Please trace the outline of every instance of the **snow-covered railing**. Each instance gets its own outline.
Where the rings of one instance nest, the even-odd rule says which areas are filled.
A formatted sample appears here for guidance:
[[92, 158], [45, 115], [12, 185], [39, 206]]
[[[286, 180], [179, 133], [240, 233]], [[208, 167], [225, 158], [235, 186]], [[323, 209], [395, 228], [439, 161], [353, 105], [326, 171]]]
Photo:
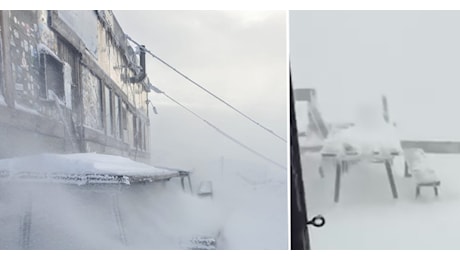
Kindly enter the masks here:
[[27, 181], [31, 181], [72, 184], [80, 185], [91, 184], [123, 184], [128, 185], [136, 183], [143, 183], [165, 181], [175, 177], [184, 178], [189, 178], [190, 171], [176, 170], [160, 167], [156, 167], [133, 161], [127, 158], [117, 156], [92, 153], [86, 153], [84, 154], [44, 154], [0, 160], [0, 180]]

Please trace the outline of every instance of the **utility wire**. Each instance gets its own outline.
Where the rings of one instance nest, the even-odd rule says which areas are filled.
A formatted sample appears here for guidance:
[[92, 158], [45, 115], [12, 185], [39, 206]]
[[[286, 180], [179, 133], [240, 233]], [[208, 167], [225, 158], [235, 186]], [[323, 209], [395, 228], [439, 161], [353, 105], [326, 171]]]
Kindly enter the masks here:
[[167, 94], [152, 85], [151, 86], [152, 90], [153, 90], [157, 93], [163, 94], [166, 97], [170, 100], [189, 112], [209, 126], [225, 137], [249, 151], [263, 159], [277, 166], [282, 169], [286, 170], [286, 167], [279, 163], [271, 159], [251, 148], [225, 132], [196, 113]]
[[126, 37], [140, 48], [147, 52], [148, 53], [153, 57], [183, 77], [190, 82], [221, 102], [223, 103], [236, 112], [250, 121], [263, 129], [284, 142], [287, 143], [286, 139], [277, 134], [272, 130], [264, 126], [238, 109], [227, 102], [201, 85], [190, 78], [156, 55], [142, 45], [137, 42], [127, 35], [126, 36]]

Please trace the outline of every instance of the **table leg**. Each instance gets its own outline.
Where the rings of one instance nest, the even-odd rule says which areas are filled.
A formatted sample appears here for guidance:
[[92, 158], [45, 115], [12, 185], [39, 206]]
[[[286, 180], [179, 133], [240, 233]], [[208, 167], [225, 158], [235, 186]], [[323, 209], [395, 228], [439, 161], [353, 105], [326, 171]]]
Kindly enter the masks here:
[[404, 165], [405, 163], [404, 176], [405, 177], [411, 177], [411, 174], [410, 176], [409, 171], [407, 161], [405, 161]]
[[335, 187], [334, 202], [336, 202], [336, 204], [339, 200], [340, 188], [341, 174], [342, 162], [339, 160], [337, 160], [336, 163], [336, 176]]
[[391, 164], [389, 160], [385, 160], [385, 165], [389, 180], [393, 197], [394, 199], [398, 198], [397, 190], [396, 187], [394, 178], [392, 169]]

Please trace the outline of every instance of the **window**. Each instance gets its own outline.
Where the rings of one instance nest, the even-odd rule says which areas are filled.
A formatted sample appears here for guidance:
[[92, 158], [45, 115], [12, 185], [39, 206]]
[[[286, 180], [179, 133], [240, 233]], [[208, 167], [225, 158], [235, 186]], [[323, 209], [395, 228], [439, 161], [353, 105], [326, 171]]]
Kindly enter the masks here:
[[69, 107], [76, 108], [80, 106], [81, 100], [79, 96], [79, 87], [80, 56], [79, 52], [72, 46], [67, 41], [60, 37], [58, 37], [57, 44], [57, 52], [60, 59], [69, 65], [70, 69], [70, 75], [64, 75], [64, 79], [68, 89], [66, 89], [66, 103]]
[[51, 91], [55, 94], [63, 101], [65, 100], [64, 80], [63, 69], [63, 64], [54, 56], [47, 53], [40, 53], [40, 67], [42, 76], [41, 81], [39, 92], [40, 97], [45, 99], [52, 98], [48, 96], [50, 91]]
[[98, 77], [97, 82], [96, 88], [97, 98], [97, 110], [98, 116], [97, 114], [98, 127], [101, 129], [105, 128], [104, 127], [104, 106], [103, 108], [104, 100], [104, 96], [102, 84], [101, 80]]
[[113, 111], [112, 94], [112, 90], [107, 86], [105, 86], [105, 111], [106, 133], [109, 135], [113, 135]]
[[122, 123], [122, 107], [120, 99], [121, 98], [117, 95], [115, 95], [115, 103], [114, 107], [115, 115], [115, 123], [116, 137], [121, 139], [122, 137], [122, 130], [123, 132]]
[[133, 147], [136, 148], [137, 148], [138, 133], [137, 128], [137, 118], [134, 114], [133, 116]]
[[122, 110], [122, 122], [123, 128], [124, 130], [128, 130], [128, 126], [127, 111], [127, 105], [124, 101], [123, 103]]
[[146, 151], [147, 149], [147, 137], [148, 133], [146, 131], [147, 127], [146, 129], [146, 125], [144, 122], [143, 127], [144, 138], [143, 141], [143, 150]]
[[142, 150], [143, 137], [142, 126], [141, 120], [139, 119], [137, 123], [138, 137], [137, 147], [141, 150]]

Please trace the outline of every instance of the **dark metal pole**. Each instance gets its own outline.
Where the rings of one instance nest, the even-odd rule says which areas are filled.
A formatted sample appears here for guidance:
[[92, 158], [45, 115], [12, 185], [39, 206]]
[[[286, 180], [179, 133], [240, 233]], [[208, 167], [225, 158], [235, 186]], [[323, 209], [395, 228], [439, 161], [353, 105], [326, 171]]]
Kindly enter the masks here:
[[291, 164], [291, 250], [301, 250], [310, 249], [310, 244], [307, 223], [307, 212], [305, 200], [305, 195], [302, 174], [298, 141], [298, 136], [295, 112], [292, 80], [290, 72], [290, 142]]

